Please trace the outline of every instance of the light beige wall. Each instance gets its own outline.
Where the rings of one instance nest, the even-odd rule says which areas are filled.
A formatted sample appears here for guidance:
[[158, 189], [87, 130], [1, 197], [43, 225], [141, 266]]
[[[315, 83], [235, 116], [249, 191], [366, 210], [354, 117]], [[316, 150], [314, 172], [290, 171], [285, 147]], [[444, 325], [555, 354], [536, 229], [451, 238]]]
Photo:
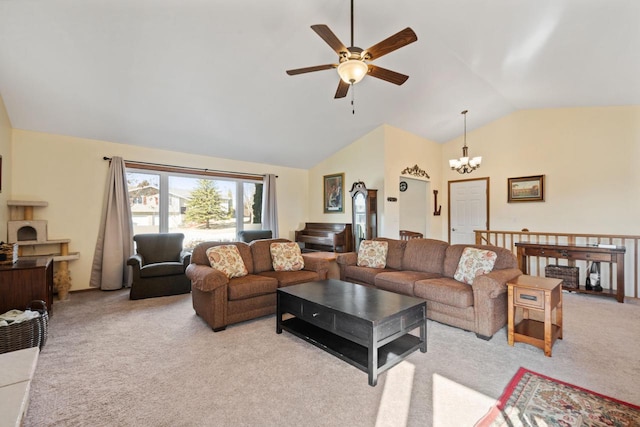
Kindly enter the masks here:
[[73, 282], [72, 290], [89, 288], [90, 271], [102, 210], [104, 193], [108, 171], [108, 162], [103, 160], [103, 156], [120, 156], [124, 159], [175, 165], [262, 174], [271, 173], [278, 175], [277, 186], [280, 236], [292, 239], [300, 218], [307, 218], [307, 203], [306, 192], [308, 187], [307, 170], [280, 167], [263, 164], [244, 162], [158, 150], [122, 144], [18, 130], [13, 130], [13, 198], [17, 200], [35, 200], [48, 201], [50, 206], [34, 211], [34, 219], [47, 219], [49, 239], [71, 238], [70, 250], [81, 252], [80, 259], [69, 264]]
[[[490, 228], [496, 230], [520, 230], [527, 227], [530, 231], [620, 234], [640, 235], [638, 216], [640, 212], [640, 169], [636, 166], [640, 155], [640, 106], [527, 110], [516, 112], [466, 134], [470, 156], [484, 156], [481, 168], [469, 175], [462, 176], [446, 168], [442, 183], [446, 201], [447, 181], [490, 176]], [[507, 203], [507, 178], [545, 174], [545, 202]], [[462, 137], [446, 143], [443, 149], [442, 164], [461, 155]], [[447, 223], [443, 221], [443, 232], [446, 237]], [[443, 216], [448, 207], [443, 202]]]
[[[379, 127], [370, 132], [309, 170], [309, 186], [308, 195], [309, 211], [308, 222], [321, 222], [352, 223], [351, 199], [349, 192], [353, 183], [362, 180], [368, 188], [379, 190], [378, 209], [381, 209], [380, 195], [384, 182], [384, 142], [385, 134], [384, 127]], [[345, 173], [344, 213], [336, 213], [324, 214], [323, 203], [323, 175]]]
[[12, 154], [11, 144], [12, 134], [12, 128], [2, 97], [0, 97], [0, 155], [2, 159], [0, 174], [0, 239], [6, 242], [7, 236], [7, 222], [9, 218], [9, 210], [6, 202], [11, 199], [11, 176], [12, 164], [11, 160]]
[[[384, 205], [384, 214], [379, 232], [381, 236], [398, 238], [399, 232], [400, 209], [411, 209], [411, 206], [400, 206], [398, 202], [389, 202], [386, 198], [391, 197], [399, 198], [399, 184], [402, 170], [416, 166], [425, 171], [430, 176], [426, 179], [430, 184], [430, 192], [437, 189], [442, 194], [441, 188], [442, 176], [442, 145], [433, 142], [401, 129], [390, 126], [384, 126], [385, 132], [385, 173], [384, 190], [380, 196]], [[429, 210], [427, 220], [429, 230], [427, 237], [438, 239], [442, 239], [442, 216], [433, 216], [433, 209]], [[430, 195], [428, 200], [429, 206], [433, 207], [433, 199]]]

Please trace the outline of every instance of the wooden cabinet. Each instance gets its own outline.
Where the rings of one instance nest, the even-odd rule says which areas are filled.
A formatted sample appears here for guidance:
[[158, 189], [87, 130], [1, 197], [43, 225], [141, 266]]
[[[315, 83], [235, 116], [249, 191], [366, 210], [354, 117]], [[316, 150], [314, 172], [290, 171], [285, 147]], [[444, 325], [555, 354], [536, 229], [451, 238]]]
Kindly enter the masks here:
[[52, 312], [53, 296], [53, 257], [43, 256], [37, 257], [20, 259], [11, 265], [0, 265], [0, 314], [12, 309], [24, 310], [31, 301], [36, 300], [42, 300], [46, 302], [48, 312]]
[[373, 189], [367, 189], [364, 183], [360, 181], [354, 183], [350, 192], [352, 199], [352, 210], [353, 222], [352, 227], [354, 238], [354, 243], [353, 247], [355, 251], [358, 251], [361, 240], [369, 240], [377, 237], [377, 190]]

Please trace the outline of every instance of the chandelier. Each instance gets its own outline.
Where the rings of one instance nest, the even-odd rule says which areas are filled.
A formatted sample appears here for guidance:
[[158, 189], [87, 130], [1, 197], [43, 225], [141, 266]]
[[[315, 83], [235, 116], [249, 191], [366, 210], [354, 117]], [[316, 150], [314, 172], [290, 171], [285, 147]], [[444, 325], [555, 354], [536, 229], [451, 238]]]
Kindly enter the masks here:
[[475, 170], [479, 168], [482, 160], [482, 156], [475, 157], [470, 159], [468, 155], [468, 148], [466, 142], [466, 115], [469, 110], [465, 110], [460, 113], [464, 116], [464, 144], [462, 149], [463, 153], [462, 157], [458, 159], [453, 159], [449, 160], [449, 163], [451, 170], [455, 170], [461, 174], [470, 173]]

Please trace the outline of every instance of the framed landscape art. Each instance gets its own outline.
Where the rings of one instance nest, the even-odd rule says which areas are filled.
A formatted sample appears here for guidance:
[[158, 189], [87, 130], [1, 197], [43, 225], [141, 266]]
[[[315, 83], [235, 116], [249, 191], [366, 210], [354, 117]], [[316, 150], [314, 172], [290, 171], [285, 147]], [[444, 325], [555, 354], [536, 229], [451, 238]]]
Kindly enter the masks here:
[[508, 202], [519, 202], [540, 201], [544, 201], [544, 175], [537, 175], [535, 176], [513, 178], [508, 178]]
[[325, 175], [323, 179], [324, 187], [323, 195], [324, 193], [324, 213], [344, 213], [344, 173], [339, 174]]

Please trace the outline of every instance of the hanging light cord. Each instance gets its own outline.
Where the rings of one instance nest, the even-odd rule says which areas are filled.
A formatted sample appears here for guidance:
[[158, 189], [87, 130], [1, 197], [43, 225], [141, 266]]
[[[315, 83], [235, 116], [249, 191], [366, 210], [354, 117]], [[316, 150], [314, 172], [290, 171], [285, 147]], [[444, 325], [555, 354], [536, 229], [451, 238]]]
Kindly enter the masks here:
[[468, 111], [469, 110], [464, 110], [462, 113], [464, 117], [464, 144], [465, 148], [467, 146], [466, 141], [467, 134], [466, 119], [466, 114]]

